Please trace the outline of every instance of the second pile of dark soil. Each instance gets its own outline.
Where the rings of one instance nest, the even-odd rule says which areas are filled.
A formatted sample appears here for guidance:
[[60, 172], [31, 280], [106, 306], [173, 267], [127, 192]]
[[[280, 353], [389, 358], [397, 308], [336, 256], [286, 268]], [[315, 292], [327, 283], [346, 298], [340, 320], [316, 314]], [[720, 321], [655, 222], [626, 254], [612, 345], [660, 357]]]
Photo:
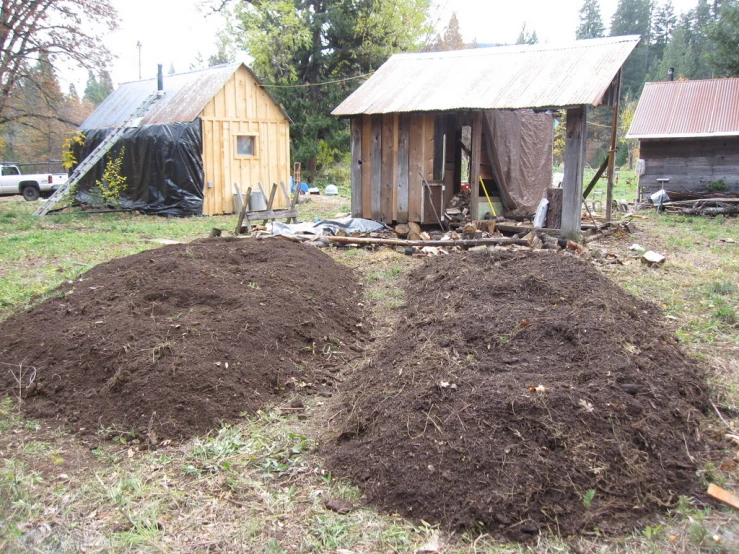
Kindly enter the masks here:
[[206, 432], [298, 390], [317, 391], [336, 380], [330, 374], [361, 338], [356, 335], [360, 316], [357, 297], [358, 281], [354, 273], [314, 247], [278, 240], [215, 239], [159, 248], [97, 266], [72, 283], [62, 286], [56, 296], [0, 324], [2, 371], [0, 375], [0, 391], [17, 397], [19, 376], [22, 380], [23, 411], [31, 417], [49, 418], [92, 433], [108, 427], [113, 434], [128, 430], [148, 439], [184, 438]]
[[706, 448], [697, 429], [707, 404], [707, 390], [694, 363], [680, 349], [655, 306], [637, 300], [597, 272], [591, 265], [566, 255], [483, 253], [433, 257], [411, 274], [406, 292], [407, 307], [392, 337], [373, 356], [368, 368], [352, 376], [343, 391], [331, 435], [323, 447], [334, 475], [349, 476], [364, 489], [367, 500], [380, 508], [455, 529], [480, 527], [500, 538], [523, 540], [545, 530], [566, 535], [594, 529], [608, 533], [627, 531], [648, 515], [675, 504], [679, 495], [695, 493], [696, 456]]

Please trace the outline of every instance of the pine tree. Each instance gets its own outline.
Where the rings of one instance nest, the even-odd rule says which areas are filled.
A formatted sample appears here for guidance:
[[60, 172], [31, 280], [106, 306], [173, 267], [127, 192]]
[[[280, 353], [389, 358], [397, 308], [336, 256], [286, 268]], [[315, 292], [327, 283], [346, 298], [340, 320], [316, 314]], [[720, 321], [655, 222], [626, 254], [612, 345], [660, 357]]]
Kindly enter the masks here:
[[109, 73], [107, 70], [103, 70], [97, 76], [92, 72], [88, 72], [88, 78], [83, 97], [85, 99], [92, 103], [95, 107], [99, 106], [113, 90], [113, 83]]
[[739, 77], [739, 0], [725, 0], [719, 12], [719, 19], [708, 29], [708, 39], [711, 50], [708, 56], [708, 61], [716, 76], [723, 77]]
[[528, 31], [526, 21], [522, 25], [521, 31], [515, 44], [538, 44], [538, 37], [536, 31], [530, 32]]
[[[677, 18], [674, 12], [674, 7], [671, 0], [668, 0], [665, 4], [658, 8], [656, 8], [652, 23], [652, 44], [650, 50], [650, 59], [659, 62], [663, 56], [666, 47], [671, 37], [677, 22]], [[650, 67], [655, 64], [650, 62]]]
[[453, 12], [449, 22], [442, 36], [437, 34], [437, 39], [429, 50], [432, 51], [447, 51], [465, 49], [465, 44], [459, 28], [459, 23], [455, 12]]
[[616, 11], [613, 16], [611, 24], [610, 36], [618, 36], [636, 34], [641, 36], [642, 40], [632, 53], [624, 65], [622, 76], [622, 94], [629, 94], [636, 97], [641, 90], [648, 70], [648, 46], [650, 41], [651, 17], [651, 5], [649, 0], [619, 0]]
[[602, 19], [601, 12], [598, 0], [585, 0], [583, 5], [579, 12], [579, 24], [576, 33], [576, 38], [579, 39], [599, 38], [604, 36], [605, 30]]
[[696, 62], [694, 53], [688, 37], [688, 30], [683, 26], [679, 25], [674, 30], [670, 39], [665, 48], [664, 53], [659, 62], [651, 70], [649, 76], [649, 81], [663, 81], [667, 80], [668, 71], [670, 68], [674, 69], [674, 75], [676, 79], [686, 78], [691, 79], [695, 78], [696, 72]]

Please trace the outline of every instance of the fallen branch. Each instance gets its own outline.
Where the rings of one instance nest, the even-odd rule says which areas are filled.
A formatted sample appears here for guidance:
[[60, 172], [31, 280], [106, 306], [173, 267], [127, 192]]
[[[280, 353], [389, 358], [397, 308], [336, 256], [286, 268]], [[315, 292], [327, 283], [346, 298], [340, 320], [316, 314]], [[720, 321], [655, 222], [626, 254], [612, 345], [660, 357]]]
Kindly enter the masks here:
[[330, 242], [342, 244], [373, 244], [391, 246], [422, 247], [427, 246], [435, 246], [439, 247], [450, 246], [458, 246], [471, 247], [485, 245], [514, 245], [529, 246], [529, 242], [523, 239], [501, 238], [466, 239], [452, 240], [430, 240], [426, 241], [422, 240], [390, 239], [364, 237], [353, 237], [323, 236], [318, 238], [327, 240]]

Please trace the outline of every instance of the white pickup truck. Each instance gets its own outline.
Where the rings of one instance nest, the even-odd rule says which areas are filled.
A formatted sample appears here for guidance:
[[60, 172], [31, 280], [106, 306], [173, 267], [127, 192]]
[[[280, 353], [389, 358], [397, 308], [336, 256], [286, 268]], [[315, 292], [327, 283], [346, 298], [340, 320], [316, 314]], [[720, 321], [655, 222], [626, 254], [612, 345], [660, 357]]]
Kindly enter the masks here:
[[4, 164], [0, 164], [0, 195], [13, 195], [22, 194], [25, 200], [30, 201], [38, 200], [41, 197], [47, 198], [63, 184], [67, 181], [67, 175], [63, 173], [57, 173], [33, 174], [23, 175], [17, 165]]

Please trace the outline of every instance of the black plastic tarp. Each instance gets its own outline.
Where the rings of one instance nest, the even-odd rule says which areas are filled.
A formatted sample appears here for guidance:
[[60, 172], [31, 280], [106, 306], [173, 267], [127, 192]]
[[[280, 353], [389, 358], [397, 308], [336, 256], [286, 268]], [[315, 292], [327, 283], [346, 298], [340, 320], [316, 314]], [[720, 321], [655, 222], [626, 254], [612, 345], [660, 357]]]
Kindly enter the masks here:
[[[128, 129], [109, 152], [110, 159], [115, 159], [125, 146], [122, 171], [127, 180], [127, 189], [120, 201], [120, 208], [128, 210], [138, 210], [143, 213], [172, 216], [202, 215], [203, 204], [204, 174], [202, 155], [202, 136], [200, 119], [191, 122], [154, 125]], [[95, 193], [97, 180], [101, 180], [108, 158], [108, 154], [81, 180], [75, 198], [82, 203], [92, 203], [100, 196]], [[82, 130], [86, 137], [83, 146], [75, 148], [75, 157], [82, 161], [113, 129]]]

